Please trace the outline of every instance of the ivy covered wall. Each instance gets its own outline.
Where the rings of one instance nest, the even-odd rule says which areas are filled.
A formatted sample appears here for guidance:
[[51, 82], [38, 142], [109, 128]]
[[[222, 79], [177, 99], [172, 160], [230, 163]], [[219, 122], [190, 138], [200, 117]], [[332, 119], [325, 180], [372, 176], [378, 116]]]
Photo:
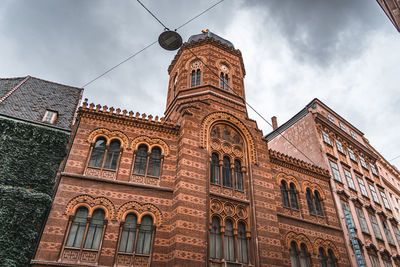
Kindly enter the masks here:
[[0, 266], [26, 266], [32, 255], [45, 213], [51, 202], [55, 177], [60, 163], [65, 155], [69, 133], [47, 127], [0, 118]]

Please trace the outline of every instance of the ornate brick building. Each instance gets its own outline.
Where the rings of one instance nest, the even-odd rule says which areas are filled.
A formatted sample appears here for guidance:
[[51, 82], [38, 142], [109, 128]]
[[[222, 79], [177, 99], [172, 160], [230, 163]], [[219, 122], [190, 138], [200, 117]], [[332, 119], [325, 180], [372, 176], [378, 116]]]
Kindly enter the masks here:
[[[357, 253], [366, 266], [379, 267], [400, 266], [400, 234], [399, 225], [400, 172], [379, 154], [372, 146], [361, 131], [319, 100], [315, 99], [288, 121], [266, 136], [269, 147], [307, 161], [311, 161], [330, 170], [332, 178], [331, 186], [342, 226], [345, 236], [347, 248], [353, 266], [357, 266]], [[290, 145], [283, 139], [282, 134], [306, 154], [308, 158]], [[346, 220], [346, 214], [353, 221], [349, 224]]]
[[248, 118], [245, 102], [244, 82], [245, 70], [241, 54], [230, 42], [214, 34], [207, 32], [193, 36], [179, 50], [168, 69], [170, 77], [165, 114], [163, 118], [85, 103], [78, 110], [78, 122], [75, 127], [76, 133], [50, 214], [35, 257], [32, 261], [33, 266], [291, 266], [350, 266], [342, 230], [331, 193], [329, 171], [269, 149], [255, 121]]

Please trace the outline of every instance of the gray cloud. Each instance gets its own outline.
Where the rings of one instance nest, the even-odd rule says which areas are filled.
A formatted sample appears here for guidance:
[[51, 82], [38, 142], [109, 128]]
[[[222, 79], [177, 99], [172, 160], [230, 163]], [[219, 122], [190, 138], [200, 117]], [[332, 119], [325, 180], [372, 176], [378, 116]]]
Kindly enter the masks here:
[[370, 32], [381, 26], [377, 21], [376, 11], [378, 7], [375, 1], [355, 0], [272, 0], [265, 1], [259, 0], [251, 0], [244, 2], [246, 6], [251, 7], [263, 8], [267, 10], [265, 20], [269, 23], [273, 22], [279, 29], [286, 39], [290, 46], [294, 54], [299, 61], [326, 66], [335, 62], [346, 61], [350, 58], [357, 57], [363, 51]]

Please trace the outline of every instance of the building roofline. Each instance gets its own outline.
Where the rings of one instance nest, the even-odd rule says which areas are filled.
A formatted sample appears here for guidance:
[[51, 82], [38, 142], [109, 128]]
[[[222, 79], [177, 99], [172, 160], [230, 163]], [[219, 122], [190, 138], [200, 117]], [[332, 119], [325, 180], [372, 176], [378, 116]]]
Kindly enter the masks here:
[[357, 131], [358, 133], [359, 134], [363, 136], [364, 134], [364, 133], [348, 121], [345, 119], [340, 115], [333, 110], [323, 102], [317, 98], [314, 98], [311, 102], [310, 104], [316, 101], [320, 104], [326, 109], [330, 111], [330, 112], [339, 118], [344, 121], [351, 126], [353, 130]]
[[283, 124], [273, 131], [263, 137], [268, 141], [270, 141], [286, 130], [302, 118], [307, 114], [309, 113], [308, 109], [312, 107], [312, 105], [316, 102], [321, 105], [331, 113], [333, 114], [350, 125], [353, 130], [357, 131], [360, 135], [364, 136], [364, 133], [359, 130], [345, 119], [333, 110], [327, 106], [327, 105], [317, 98], [312, 99], [307, 105], [291, 118]]
[[179, 58], [185, 49], [189, 49], [198, 46], [204, 45], [211, 44], [218, 48], [222, 49], [234, 55], [239, 57], [240, 59], [241, 66], [243, 70], [243, 73], [245, 76], [246, 72], [243, 60], [242, 55], [240, 50], [228, 45], [223, 43], [219, 40], [217, 40], [213, 37], [207, 37], [196, 40], [196, 41], [192, 40], [191, 42], [185, 42], [178, 51], [175, 55], [168, 68], [168, 72], [170, 75], [170, 73], [174, 67]]
[[271, 149], [268, 150], [268, 151], [270, 159], [272, 163], [278, 163], [282, 164], [286, 167], [302, 172], [305, 172], [313, 176], [323, 177], [324, 178], [328, 180], [331, 178], [330, 174], [328, 170], [320, 167], [314, 164], [309, 163], [304, 161], [288, 155]]
[[80, 90], [83, 90], [83, 87], [80, 87], [68, 85], [55, 82], [40, 78], [39, 78], [29, 75], [20, 77], [5, 78], [1, 78], [0, 76], [0, 80], [10, 80], [23, 79], [28, 77], [39, 80], [61, 86], [72, 88]]

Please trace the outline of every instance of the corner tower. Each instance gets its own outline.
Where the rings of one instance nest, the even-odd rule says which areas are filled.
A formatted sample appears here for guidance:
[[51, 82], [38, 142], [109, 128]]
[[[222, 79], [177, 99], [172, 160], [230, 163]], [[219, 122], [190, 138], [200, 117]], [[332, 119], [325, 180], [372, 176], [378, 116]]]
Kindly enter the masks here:
[[198, 35], [192, 35], [176, 54], [169, 67], [168, 72], [170, 77], [165, 114], [166, 118], [172, 120], [179, 120], [180, 107], [188, 102], [201, 101], [212, 99], [220, 101], [222, 100], [225, 106], [232, 106], [247, 114], [245, 107], [245, 101], [244, 82], [245, 70], [242, 56], [240, 50], [234, 48], [232, 43], [207, 30]]

